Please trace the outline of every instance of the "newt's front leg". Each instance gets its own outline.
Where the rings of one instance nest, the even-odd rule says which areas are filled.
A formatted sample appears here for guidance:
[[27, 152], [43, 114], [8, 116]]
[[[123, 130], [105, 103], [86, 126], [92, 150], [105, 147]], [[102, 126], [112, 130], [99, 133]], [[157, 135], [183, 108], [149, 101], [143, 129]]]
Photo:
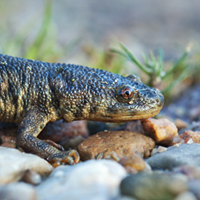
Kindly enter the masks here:
[[75, 150], [64, 151], [63, 152], [61, 148], [56, 148], [56, 145], [51, 145], [51, 141], [47, 143], [37, 138], [37, 137], [42, 130], [48, 122], [48, 116], [43, 113], [37, 108], [34, 107], [34, 108], [29, 111], [19, 126], [17, 133], [17, 146], [21, 147], [25, 152], [28, 152], [33, 153], [45, 159], [49, 162], [55, 167], [60, 165], [63, 164], [75, 164], [79, 162], [80, 158], [78, 152]]

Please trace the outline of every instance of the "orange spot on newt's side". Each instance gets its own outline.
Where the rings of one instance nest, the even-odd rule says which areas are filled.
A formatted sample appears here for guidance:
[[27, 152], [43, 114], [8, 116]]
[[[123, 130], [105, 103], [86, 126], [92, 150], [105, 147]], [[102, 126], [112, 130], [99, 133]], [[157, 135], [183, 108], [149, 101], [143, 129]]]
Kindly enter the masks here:
[[1, 84], [1, 89], [2, 91], [6, 90], [8, 86], [8, 82], [6, 81], [2, 81]]

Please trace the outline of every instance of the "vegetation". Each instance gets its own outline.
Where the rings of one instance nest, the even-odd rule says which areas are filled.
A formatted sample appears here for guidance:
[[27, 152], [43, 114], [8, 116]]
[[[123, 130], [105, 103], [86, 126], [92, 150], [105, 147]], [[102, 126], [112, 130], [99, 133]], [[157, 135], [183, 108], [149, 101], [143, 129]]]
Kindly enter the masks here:
[[[82, 64], [101, 69], [105, 69], [120, 74], [125, 74], [125, 69], [128, 60], [135, 66], [139, 68], [141, 73], [139, 75], [146, 84], [152, 87], [156, 87], [160, 89], [168, 99], [184, 89], [183, 85], [186, 86], [190, 85], [195, 82], [199, 81], [200, 67], [199, 53], [194, 53], [191, 57], [189, 54], [191, 49], [189, 44], [178, 60], [174, 62], [168, 62], [164, 60], [164, 55], [163, 51], [159, 49], [156, 53], [150, 52], [148, 55], [143, 53], [143, 61], [139, 61], [127, 48], [124, 44], [120, 44], [120, 49], [103, 50], [93, 45], [89, 45], [81, 47], [86, 59], [82, 63]], [[2, 52], [7, 54], [14, 55], [18, 52], [18, 56], [34, 59], [43, 60], [51, 62], [57, 62], [62, 57], [69, 55], [77, 45], [79, 40], [75, 38], [74, 40], [61, 45], [57, 40], [57, 30], [55, 25], [52, 20], [52, 0], [47, 0], [45, 6], [43, 18], [41, 21], [40, 27], [34, 36], [32, 34], [33, 26], [37, 27], [37, 20], [32, 20], [18, 31], [15, 35], [14, 40], [12, 36], [12, 43], [9, 39], [11, 36], [10, 34], [4, 35], [5, 39], [3, 44], [1, 44]], [[142, 77], [146, 76], [145, 79]]]
[[16, 51], [18, 54], [18, 56], [27, 57], [25, 58], [40, 60], [47, 60], [50, 62], [55, 62], [61, 57], [65, 55], [72, 50], [75, 46], [77, 41], [71, 41], [66, 44], [62, 45], [57, 42], [57, 31], [56, 27], [52, 21], [52, 6], [53, 0], [46, 0], [45, 5], [43, 18], [41, 21], [40, 27], [36, 34], [32, 38], [32, 30], [36, 29], [37, 31], [38, 25], [38, 21], [34, 19], [30, 21], [21, 28], [19, 30], [12, 38], [12, 43], [9, 38], [11, 38], [11, 34], [5, 35], [5, 41], [2, 45], [2, 51], [10, 55], [16, 55]]
[[[188, 65], [184, 65], [187, 59], [187, 57], [191, 50], [191, 45], [188, 45], [182, 55], [174, 64], [172, 62], [169, 70], [166, 69], [170, 67], [165, 67], [163, 52], [162, 50], [158, 50], [157, 56], [151, 52], [150, 51], [149, 56], [143, 54], [143, 60], [144, 58], [143, 64], [122, 44], [120, 44], [121, 50], [113, 49], [111, 49], [111, 51], [120, 55], [121, 55], [132, 62], [134, 64], [149, 77], [149, 80], [145, 83], [148, 85], [152, 87], [159, 87], [165, 79], [171, 80], [170, 81], [170, 82], [162, 91], [163, 93], [167, 93], [169, 91], [175, 86], [181, 83], [184, 79], [188, 77]], [[178, 71], [181, 73], [176, 74], [176, 71]], [[173, 81], [171, 81], [172, 76], [173, 77]]]

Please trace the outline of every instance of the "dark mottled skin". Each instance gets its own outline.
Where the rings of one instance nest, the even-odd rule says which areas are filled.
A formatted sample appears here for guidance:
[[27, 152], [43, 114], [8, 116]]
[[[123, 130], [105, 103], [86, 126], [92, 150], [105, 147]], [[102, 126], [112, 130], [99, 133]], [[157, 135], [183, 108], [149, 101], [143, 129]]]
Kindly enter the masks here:
[[[0, 121], [19, 123], [17, 138], [17, 145], [27, 152], [32, 152], [54, 163], [69, 163], [78, 162], [79, 156], [75, 150], [64, 152], [60, 146], [50, 141], [45, 142], [38, 139], [38, 135], [48, 122], [61, 119], [65, 119], [67, 122], [84, 119], [89, 120], [111, 122], [121, 122], [151, 117], [157, 114], [163, 106], [163, 95], [157, 90], [146, 86], [135, 76], [124, 77], [102, 70], [94, 69], [77, 65], [54, 63], [49, 63], [24, 59], [0, 54]], [[134, 93], [133, 97], [127, 101], [119, 100], [118, 96], [120, 89], [127, 86], [131, 87]]]

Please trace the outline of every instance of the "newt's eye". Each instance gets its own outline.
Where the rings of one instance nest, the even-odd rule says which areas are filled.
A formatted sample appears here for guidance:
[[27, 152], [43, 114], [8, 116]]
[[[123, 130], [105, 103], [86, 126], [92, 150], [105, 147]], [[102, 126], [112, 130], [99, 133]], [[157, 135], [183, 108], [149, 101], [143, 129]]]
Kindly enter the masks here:
[[122, 102], [128, 102], [133, 98], [134, 94], [133, 88], [132, 88], [129, 86], [123, 86], [123, 87], [118, 89], [117, 94], [116, 96], [119, 101]]

